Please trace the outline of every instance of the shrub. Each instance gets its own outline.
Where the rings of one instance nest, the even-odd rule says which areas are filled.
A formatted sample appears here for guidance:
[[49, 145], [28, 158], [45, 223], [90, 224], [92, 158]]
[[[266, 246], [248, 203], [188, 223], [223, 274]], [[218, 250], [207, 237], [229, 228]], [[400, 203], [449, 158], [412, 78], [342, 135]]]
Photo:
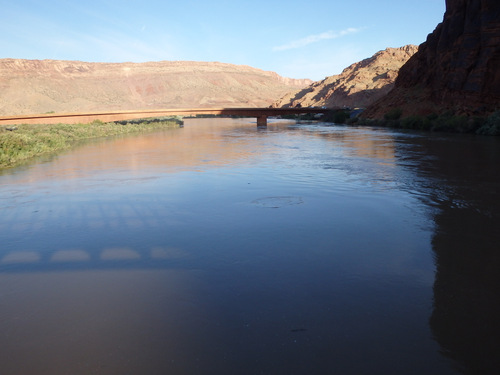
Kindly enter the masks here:
[[384, 115], [384, 119], [389, 120], [398, 120], [401, 118], [403, 111], [402, 113], [402, 109], [398, 108], [394, 108], [390, 110]]
[[361, 122], [360, 118], [356, 116], [357, 117], [354, 117], [347, 119], [346, 124], [352, 125], [357, 124]]
[[483, 125], [477, 130], [477, 134], [488, 135], [496, 135], [496, 136], [500, 135], [500, 111], [497, 111], [488, 117]]
[[421, 129], [422, 127], [423, 122], [423, 118], [419, 116], [410, 116], [401, 120], [401, 127], [405, 129]]
[[333, 122], [337, 124], [345, 124], [347, 120], [350, 117], [348, 112], [344, 111], [338, 111], [337, 113], [336, 111], [333, 117]]

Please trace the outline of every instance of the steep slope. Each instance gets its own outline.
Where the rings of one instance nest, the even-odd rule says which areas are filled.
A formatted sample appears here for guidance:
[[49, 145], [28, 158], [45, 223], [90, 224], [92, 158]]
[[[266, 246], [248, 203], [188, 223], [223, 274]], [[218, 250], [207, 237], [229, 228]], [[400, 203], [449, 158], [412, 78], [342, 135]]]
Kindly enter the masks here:
[[93, 63], [74, 61], [43, 60], [0, 59], [0, 115], [8, 115], [38, 113], [134, 109], [195, 107], [267, 107], [277, 98], [292, 90], [304, 87], [313, 82], [309, 80], [298, 80], [282, 77], [275, 73], [244, 66], [212, 62], [169, 61], [142, 63]]
[[483, 115], [500, 109], [500, 2], [496, 0], [447, 0], [445, 13], [443, 21], [419, 48], [418, 52], [401, 69], [393, 91], [370, 108], [363, 115], [367, 117], [378, 118], [392, 108], [400, 108], [404, 115], [452, 112], [456, 114], [470, 115], [474, 114]]
[[399, 48], [388, 48], [360, 62], [355, 63], [343, 70], [341, 74], [328, 77], [324, 80], [316, 82], [305, 89], [288, 94], [272, 105], [276, 107], [319, 106], [324, 106], [333, 108], [346, 106], [351, 107], [365, 107], [385, 95], [392, 89], [399, 70], [417, 50], [418, 46], [409, 45]]

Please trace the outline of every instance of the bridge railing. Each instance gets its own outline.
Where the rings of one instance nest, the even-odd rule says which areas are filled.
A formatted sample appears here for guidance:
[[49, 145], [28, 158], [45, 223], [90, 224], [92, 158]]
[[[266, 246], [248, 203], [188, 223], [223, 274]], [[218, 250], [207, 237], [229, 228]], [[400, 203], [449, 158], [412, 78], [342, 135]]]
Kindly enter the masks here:
[[79, 123], [89, 123], [95, 120], [100, 120], [106, 122], [156, 117], [181, 115], [179, 116], [191, 116], [207, 114], [236, 116], [257, 118], [257, 125], [262, 126], [266, 125], [267, 121], [267, 117], [295, 114], [310, 114], [327, 113], [333, 109], [307, 107], [301, 108], [269, 108], [190, 108], [168, 109], [140, 110], [118, 111], [108, 111], [85, 113], [58, 113], [25, 115], [0, 117], [0, 125], [25, 124], [45, 124], [66, 123], [70, 124]]

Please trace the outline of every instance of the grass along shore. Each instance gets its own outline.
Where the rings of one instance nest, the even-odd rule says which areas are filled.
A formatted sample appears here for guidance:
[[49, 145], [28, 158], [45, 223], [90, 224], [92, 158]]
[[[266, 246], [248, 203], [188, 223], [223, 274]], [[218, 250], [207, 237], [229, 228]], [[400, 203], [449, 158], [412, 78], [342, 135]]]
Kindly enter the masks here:
[[95, 138], [126, 134], [141, 133], [169, 127], [177, 127], [182, 125], [182, 119], [169, 117], [163, 118], [123, 121], [106, 123], [97, 120], [89, 124], [53, 124], [49, 125], [29, 124], [0, 126], [0, 169], [11, 167], [31, 158], [67, 149], [73, 146], [77, 141]]

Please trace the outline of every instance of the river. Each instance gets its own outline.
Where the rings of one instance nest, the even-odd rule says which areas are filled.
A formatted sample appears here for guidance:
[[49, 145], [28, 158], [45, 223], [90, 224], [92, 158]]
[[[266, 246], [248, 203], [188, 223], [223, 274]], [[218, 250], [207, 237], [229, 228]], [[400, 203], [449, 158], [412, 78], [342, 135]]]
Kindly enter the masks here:
[[382, 374], [500, 374], [500, 138], [400, 132], [394, 130], [272, 120], [266, 129], [257, 129], [252, 119], [187, 119], [184, 126], [148, 134], [88, 142], [68, 151], [0, 172], [0, 374], [14, 374]]

